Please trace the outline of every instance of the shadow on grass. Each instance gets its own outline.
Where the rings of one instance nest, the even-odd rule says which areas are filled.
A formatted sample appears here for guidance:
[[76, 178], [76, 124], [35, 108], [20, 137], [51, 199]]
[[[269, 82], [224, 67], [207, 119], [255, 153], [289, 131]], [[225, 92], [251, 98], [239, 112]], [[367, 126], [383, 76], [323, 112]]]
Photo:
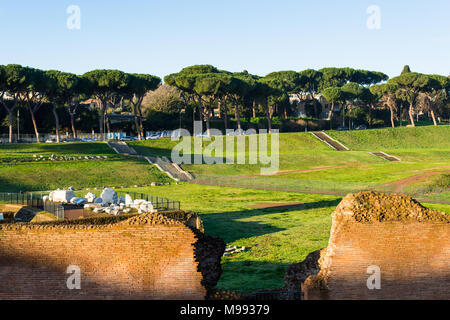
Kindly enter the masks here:
[[2, 177], [0, 177], [0, 193], [5, 193], [9, 192], [14, 193], [19, 192], [32, 191], [36, 189], [36, 185], [13, 182], [15, 181], [12, 179], [5, 179]]
[[235, 261], [222, 264], [223, 273], [216, 287], [220, 289], [233, 291], [243, 293], [249, 293], [266, 289], [276, 289], [284, 286], [284, 278], [287, 267], [291, 264], [285, 263], [278, 263], [254, 261]]
[[273, 225], [258, 221], [240, 221], [238, 220], [273, 214], [324, 208], [337, 206], [342, 199], [324, 200], [307, 203], [288, 206], [284, 204], [278, 206], [267, 208], [215, 213], [201, 215], [204, 224], [205, 230], [207, 234], [219, 237], [223, 239], [227, 243], [233, 242], [237, 240], [270, 234], [285, 230], [285, 228], [281, 228]]

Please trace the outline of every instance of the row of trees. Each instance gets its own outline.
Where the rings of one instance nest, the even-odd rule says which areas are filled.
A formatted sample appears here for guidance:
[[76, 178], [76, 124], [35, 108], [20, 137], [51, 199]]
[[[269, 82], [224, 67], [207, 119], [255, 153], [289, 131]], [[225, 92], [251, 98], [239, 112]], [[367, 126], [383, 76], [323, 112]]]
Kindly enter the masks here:
[[75, 116], [81, 102], [89, 98], [96, 99], [98, 107], [99, 130], [104, 138], [107, 113], [111, 106], [126, 105], [133, 115], [137, 134], [142, 140], [144, 130], [143, 117], [143, 101], [145, 96], [149, 101], [157, 88], [167, 97], [168, 101], [159, 103], [161, 109], [170, 108], [171, 112], [192, 109], [195, 119], [195, 109], [209, 132], [215, 109], [219, 111], [226, 130], [229, 125], [229, 116], [233, 114], [237, 129], [242, 129], [241, 116], [255, 117], [259, 114], [264, 114], [270, 133], [274, 115], [287, 118], [289, 105], [289, 95], [294, 94], [302, 101], [312, 106], [314, 117], [319, 119], [320, 109], [319, 98], [321, 94], [331, 105], [329, 120], [332, 125], [335, 108], [338, 104], [344, 124], [346, 115], [356, 108], [364, 108], [368, 113], [368, 125], [372, 125], [372, 112], [377, 109], [389, 109], [391, 125], [395, 127], [395, 120], [401, 110], [407, 107], [411, 125], [415, 126], [414, 115], [420, 112], [429, 113], [436, 125], [436, 117], [448, 112], [450, 83], [449, 78], [444, 76], [413, 73], [407, 66], [399, 76], [389, 80], [387, 75], [380, 72], [347, 68], [324, 68], [319, 70], [289, 71], [274, 72], [262, 77], [250, 74], [246, 71], [235, 73], [219, 69], [210, 65], [196, 65], [184, 68], [180, 72], [168, 75], [164, 78], [166, 90], [162, 90], [160, 78], [146, 74], [130, 74], [115, 70], [96, 70], [88, 72], [81, 76], [54, 70], [46, 71], [18, 65], [0, 66], [0, 101], [8, 116], [10, 142], [12, 142], [13, 122], [13, 113], [19, 106], [28, 109], [37, 142], [39, 142], [39, 134], [35, 116], [45, 102], [52, 105], [57, 141], [59, 142], [60, 125], [57, 108], [66, 110], [70, 116], [72, 134], [76, 139]]
[[450, 87], [450, 81], [449, 77], [438, 75], [430, 75], [412, 72], [406, 65], [401, 75], [391, 79], [385, 83], [373, 85], [369, 87], [362, 86], [354, 82], [348, 82], [341, 86], [331, 86], [321, 91], [323, 95], [332, 105], [332, 110], [337, 102], [343, 107], [345, 116], [345, 109], [357, 105], [367, 106], [369, 113], [369, 126], [371, 121], [370, 115], [372, 110], [378, 107], [381, 108], [385, 107], [389, 108], [391, 116], [390, 119], [392, 127], [395, 127], [395, 119], [402, 106], [407, 106], [410, 123], [411, 126], [415, 126], [414, 114], [421, 112], [431, 114], [434, 125], [437, 125], [436, 115], [444, 114], [448, 107]]
[[60, 130], [58, 113], [56, 111], [57, 107], [64, 107], [70, 115], [72, 134], [76, 139], [76, 131], [74, 118], [81, 101], [92, 97], [98, 101], [100, 114], [99, 121], [100, 132], [104, 138], [105, 118], [109, 107], [115, 105], [120, 101], [127, 101], [134, 115], [138, 136], [143, 138], [142, 110], [141, 105], [146, 93], [157, 88], [161, 84], [161, 79], [155, 76], [144, 74], [129, 74], [116, 70], [96, 70], [88, 72], [81, 76], [55, 70], [44, 71], [38, 69], [13, 64], [0, 67], [0, 102], [8, 113], [9, 131], [9, 142], [12, 143], [13, 127], [13, 113], [20, 106], [26, 107], [30, 114], [37, 143], [39, 143], [39, 133], [36, 121], [36, 114], [44, 103], [49, 103], [53, 105], [53, 113], [55, 120], [55, 129], [58, 143], [60, 138], [59, 132]]
[[444, 109], [448, 107], [450, 84], [449, 77], [437, 75], [427, 75], [413, 72], [406, 66], [401, 75], [389, 80], [387, 75], [380, 72], [347, 68], [325, 68], [318, 70], [309, 69], [300, 72], [292, 71], [273, 72], [263, 77], [252, 75], [245, 71], [240, 73], [233, 73], [218, 69], [210, 65], [196, 65], [183, 69], [179, 72], [165, 77], [165, 83], [179, 89], [186, 105], [190, 102], [194, 102], [197, 106], [202, 120], [206, 122], [207, 131], [210, 127], [209, 123], [213, 113], [213, 109], [219, 107], [226, 129], [228, 120], [227, 116], [229, 112], [234, 112], [237, 128], [241, 128], [241, 113], [246, 112], [253, 113], [254, 118], [256, 110], [263, 110], [266, 116], [270, 133], [273, 115], [277, 114], [286, 119], [289, 94], [296, 94], [300, 100], [311, 103], [314, 109], [315, 118], [319, 117], [319, 103], [318, 98], [320, 94], [332, 105], [329, 114], [330, 125], [332, 122], [336, 104], [340, 106], [343, 123], [345, 123], [345, 116], [355, 108], [365, 108], [368, 113], [368, 124], [372, 126], [372, 114], [374, 110], [388, 108], [391, 114], [391, 126], [395, 126], [395, 119], [400, 107], [407, 104], [411, 125], [416, 126], [413, 115], [421, 112], [430, 113], [436, 126], [436, 114], [444, 114]]

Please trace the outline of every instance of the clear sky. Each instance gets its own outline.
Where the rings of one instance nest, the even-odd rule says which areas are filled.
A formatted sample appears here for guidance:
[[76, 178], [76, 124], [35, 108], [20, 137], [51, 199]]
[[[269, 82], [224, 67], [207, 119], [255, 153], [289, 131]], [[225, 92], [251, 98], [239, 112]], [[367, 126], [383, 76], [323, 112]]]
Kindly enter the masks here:
[[[252, 73], [262, 75], [279, 70], [297, 70], [335, 66], [361, 68], [386, 72], [390, 76], [398, 75], [405, 64], [409, 64], [413, 71], [450, 75], [450, 0], [412, 0], [311, 0], [307, 1], [301, 0], [133, 0], [122, 1], [110, 0], [72, 0], [10, 1], [2, 0], [0, 4], [0, 33], [1, 37], [0, 64], [16, 63], [44, 69], [54, 69], [81, 74], [89, 70], [104, 68], [119, 69], [127, 72], [148, 73], [160, 76], [179, 71], [183, 67], [195, 64], [209, 64], [231, 71], [247, 70]], [[68, 13], [67, 8], [71, 5], [77, 5], [81, 10], [80, 30], [67, 28]], [[366, 13], [370, 5], [377, 5], [380, 10], [380, 29], [369, 29], [366, 22], [373, 15]]]

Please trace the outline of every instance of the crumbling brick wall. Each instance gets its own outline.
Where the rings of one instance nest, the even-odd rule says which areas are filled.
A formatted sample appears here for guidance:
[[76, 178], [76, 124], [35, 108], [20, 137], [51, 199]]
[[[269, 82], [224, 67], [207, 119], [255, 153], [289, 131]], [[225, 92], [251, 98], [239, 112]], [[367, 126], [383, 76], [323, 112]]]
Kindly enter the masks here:
[[[328, 247], [317, 255], [319, 268], [312, 262], [309, 276], [302, 285], [305, 299], [450, 299], [450, 216], [424, 207], [409, 197], [400, 195], [390, 195], [367, 192], [346, 196], [333, 214], [333, 223]], [[368, 289], [367, 279], [373, 274], [373, 270], [367, 269], [372, 266], [380, 267], [380, 289]], [[292, 274], [285, 279], [295, 280]]]
[[[179, 221], [157, 214], [148, 214], [131, 218], [121, 222], [103, 225], [83, 224], [13, 224], [0, 226], [0, 299], [204, 299], [208, 287], [216, 284], [220, 276], [220, 259], [225, 246], [222, 240], [205, 235]], [[69, 265], [79, 266], [81, 273], [81, 289], [68, 290], [67, 280], [71, 275], [66, 272]], [[212, 275], [201, 268], [203, 263], [215, 269]]]

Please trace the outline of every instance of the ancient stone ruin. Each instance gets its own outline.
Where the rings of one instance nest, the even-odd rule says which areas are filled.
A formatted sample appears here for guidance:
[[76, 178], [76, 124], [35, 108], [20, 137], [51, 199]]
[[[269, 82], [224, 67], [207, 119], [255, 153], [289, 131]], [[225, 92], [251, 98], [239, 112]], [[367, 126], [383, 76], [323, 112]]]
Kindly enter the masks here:
[[450, 215], [426, 208], [410, 197], [402, 195], [392, 195], [370, 192], [347, 195], [332, 214], [333, 220], [328, 247], [320, 251], [313, 252], [303, 262], [289, 266], [285, 278], [286, 289], [293, 290], [301, 286], [305, 299], [450, 299]]
[[[204, 234], [200, 218], [194, 213], [178, 211], [177, 212], [151, 213], [136, 215], [123, 215], [40, 223], [0, 223], [0, 299], [104, 299], [204, 299], [207, 294], [217, 283], [222, 272], [220, 261], [225, 249], [225, 244], [222, 240]], [[70, 285], [74, 270], [80, 270], [80, 290]]]
[[71, 204], [79, 206], [85, 209], [91, 209], [95, 213], [104, 213], [113, 215], [126, 214], [136, 210], [139, 213], [154, 213], [158, 211], [154, 208], [152, 202], [142, 199], [133, 199], [129, 194], [119, 197], [114, 189], [110, 188], [104, 188], [100, 196], [98, 197], [92, 192], [87, 193], [84, 197], [76, 197], [72, 187], [66, 189], [53, 191], [47, 196], [42, 197], [45, 203], [47, 201], [64, 204]]

